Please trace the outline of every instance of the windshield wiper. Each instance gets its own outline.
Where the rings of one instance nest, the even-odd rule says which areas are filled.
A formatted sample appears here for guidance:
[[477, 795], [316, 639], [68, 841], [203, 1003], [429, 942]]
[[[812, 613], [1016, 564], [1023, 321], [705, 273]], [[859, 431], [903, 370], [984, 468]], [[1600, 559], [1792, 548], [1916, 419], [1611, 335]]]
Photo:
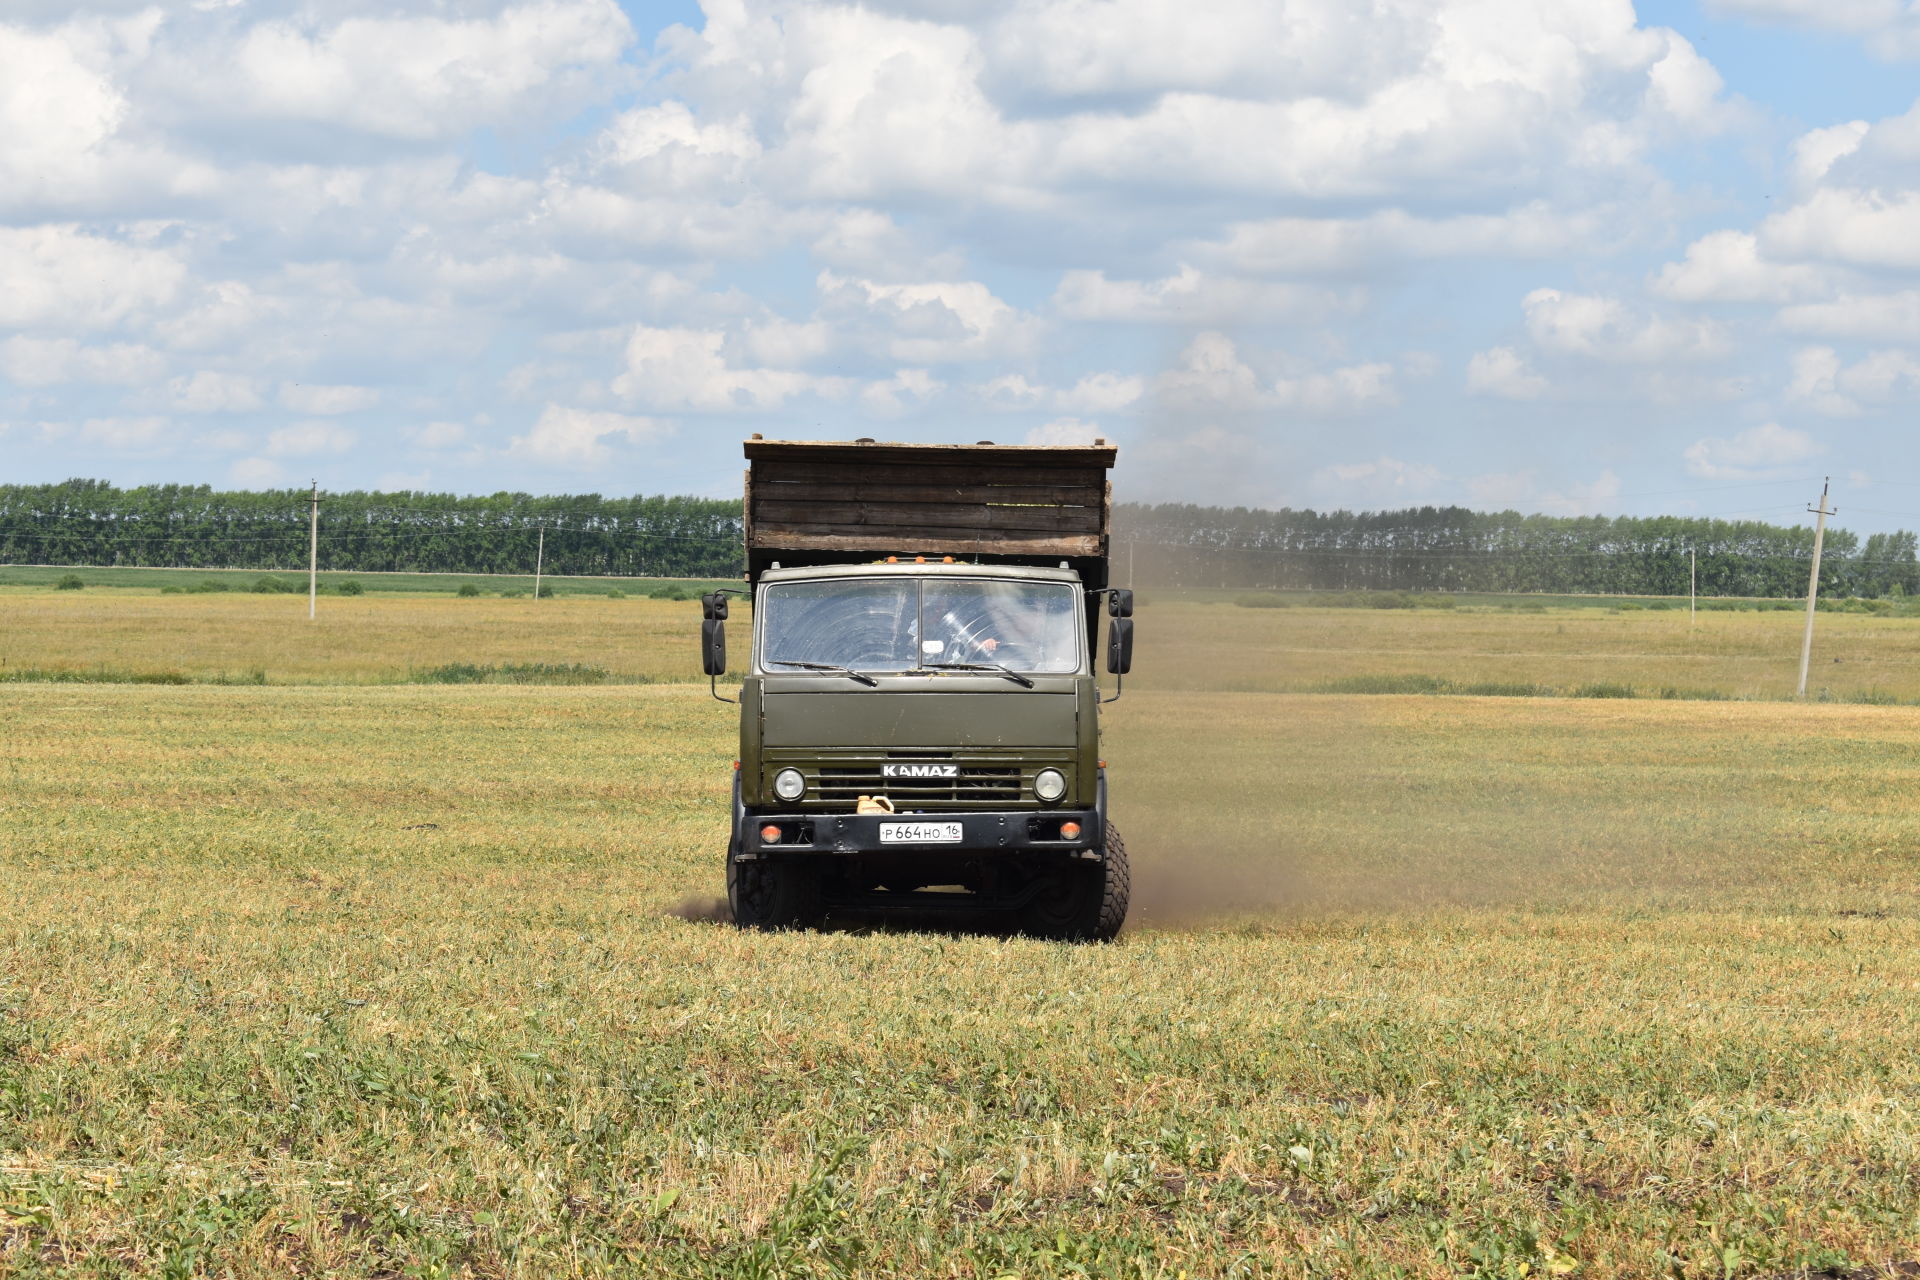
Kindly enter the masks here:
[[766, 659], [770, 664], [800, 668], [808, 670], [831, 672], [844, 675], [864, 685], [877, 686], [878, 682], [865, 674], [840, 665], [808, 661], [792, 660]]
[[921, 663], [922, 667], [934, 669], [995, 672], [1003, 675], [1025, 688], [1035, 688], [1033, 681], [1003, 665], [992, 663]]

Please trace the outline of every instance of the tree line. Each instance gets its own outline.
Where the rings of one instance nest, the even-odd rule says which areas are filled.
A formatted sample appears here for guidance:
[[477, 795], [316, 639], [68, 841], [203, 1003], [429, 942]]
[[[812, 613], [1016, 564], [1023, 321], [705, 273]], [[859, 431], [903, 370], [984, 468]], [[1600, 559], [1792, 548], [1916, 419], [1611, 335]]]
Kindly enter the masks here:
[[[683, 496], [543, 496], [506, 492], [474, 497], [425, 492], [322, 492], [319, 519], [320, 564], [328, 570], [367, 572], [531, 573], [542, 546], [545, 571], [558, 575], [709, 577], [739, 574], [743, 565], [740, 503]], [[122, 489], [93, 479], [45, 485], [0, 485], [0, 562], [69, 565], [274, 569], [305, 568], [308, 558], [309, 494], [306, 490], [220, 491], [207, 486], [157, 485]]]
[[[1135, 555], [1135, 578], [1154, 584], [1265, 586], [1283, 589], [1685, 595], [1689, 589], [1690, 555], [1701, 595], [1793, 597], [1806, 593], [1814, 538], [1813, 527], [1686, 517], [1566, 517], [1435, 507], [1373, 512], [1248, 509], [1171, 504], [1118, 506], [1113, 533], [1119, 556]], [[1826, 529], [1821, 572], [1822, 594], [1874, 597], [1920, 593], [1920, 538], [1905, 530], [1861, 538], [1846, 529]]]
[[[1119, 504], [1114, 515], [1115, 570], [1138, 584], [1353, 590], [1686, 594], [1692, 552], [1702, 595], [1791, 597], [1805, 592], [1813, 535], [1811, 527], [1680, 517], [1562, 517], [1435, 507], [1369, 512]], [[321, 565], [329, 570], [365, 572], [529, 573], [543, 538], [546, 571], [559, 575], [727, 577], [743, 571], [741, 512], [738, 500], [674, 496], [533, 495], [511, 492], [481, 495], [354, 491], [321, 495]], [[93, 479], [42, 485], [0, 485], [0, 563], [290, 569], [306, 565], [309, 509], [305, 490], [229, 491], [185, 484], [121, 488]], [[1916, 535], [1906, 531], [1862, 537], [1832, 527], [1825, 534], [1822, 593], [1870, 597], [1920, 593]]]

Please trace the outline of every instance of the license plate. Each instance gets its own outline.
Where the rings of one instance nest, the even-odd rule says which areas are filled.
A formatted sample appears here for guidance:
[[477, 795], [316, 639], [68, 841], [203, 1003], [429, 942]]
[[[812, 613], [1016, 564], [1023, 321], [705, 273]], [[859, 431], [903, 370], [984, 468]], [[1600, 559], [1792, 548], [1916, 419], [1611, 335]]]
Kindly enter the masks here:
[[959, 822], [882, 822], [879, 826], [880, 843], [885, 844], [925, 844], [960, 843], [963, 837], [963, 825]]

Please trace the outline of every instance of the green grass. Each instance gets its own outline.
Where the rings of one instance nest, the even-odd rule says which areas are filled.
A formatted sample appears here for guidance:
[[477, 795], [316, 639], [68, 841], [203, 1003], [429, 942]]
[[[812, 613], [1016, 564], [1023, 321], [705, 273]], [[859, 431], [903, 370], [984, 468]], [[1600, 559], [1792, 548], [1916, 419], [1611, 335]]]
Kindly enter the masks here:
[[718, 893], [731, 717], [688, 688], [157, 689], [42, 685], [0, 702], [7, 761], [0, 855], [12, 898], [0, 930], [0, 1269], [30, 1273], [554, 1275], [1260, 1275], [1533, 1275], [1573, 1262], [1584, 1276], [1771, 1275], [1915, 1254], [1920, 1029], [1918, 712], [1867, 707], [1622, 703], [1596, 721], [1597, 703], [1141, 693], [1112, 710], [1116, 808], [1141, 865], [1142, 923], [1111, 948], [908, 931], [752, 936], [679, 918], [680, 904]]
[[[0, 566], [0, 598], [7, 588], [38, 589], [57, 586], [63, 579], [74, 578], [84, 587], [126, 592], [158, 592], [171, 588], [184, 593], [203, 589], [211, 582], [216, 590], [251, 591], [262, 578], [281, 584], [287, 593], [307, 593], [307, 574], [303, 568], [263, 573], [256, 569], [184, 569], [125, 567]], [[345, 583], [357, 583], [364, 592], [457, 595], [463, 585], [472, 584], [481, 594], [494, 595], [516, 589], [531, 596], [535, 577], [530, 573], [519, 575], [340, 572], [323, 571], [318, 575], [321, 593], [338, 594]], [[630, 596], [677, 590], [690, 600], [703, 591], [739, 586], [738, 580], [559, 576], [548, 574], [541, 581], [557, 596], [605, 596], [613, 588]]]
[[450, 663], [413, 672], [409, 682], [424, 684], [528, 684], [551, 685], [595, 685], [609, 683], [609, 672], [604, 668], [578, 663], [517, 663], [476, 665], [471, 663]]
[[[310, 627], [301, 600], [245, 594], [152, 598], [43, 590], [0, 608], [0, 645], [22, 655], [67, 645], [216, 672], [263, 653], [312, 682], [288, 688], [11, 683], [0, 712], [0, 1274], [204, 1276], [1790, 1276], [1920, 1258], [1920, 708], [1658, 698], [1643, 665], [1735, 672], [1774, 653], [1771, 615], [1725, 615], [1690, 636], [1661, 612], [1482, 616], [1363, 610], [1142, 609], [1142, 666], [1106, 717], [1114, 808], [1138, 867], [1135, 924], [1106, 948], [898, 928], [752, 936], [701, 920], [718, 893], [737, 714], [690, 685], [359, 684], [450, 663], [673, 671], [692, 664], [698, 611], [661, 602], [353, 600]], [[1235, 679], [1403, 678], [1401, 660], [1469, 685], [1504, 669], [1634, 685], [1633, 699], [1327, 694], [1195, 687]], [[1838, 617], [1829, 651], [1895, 664], [1905, 623]]]

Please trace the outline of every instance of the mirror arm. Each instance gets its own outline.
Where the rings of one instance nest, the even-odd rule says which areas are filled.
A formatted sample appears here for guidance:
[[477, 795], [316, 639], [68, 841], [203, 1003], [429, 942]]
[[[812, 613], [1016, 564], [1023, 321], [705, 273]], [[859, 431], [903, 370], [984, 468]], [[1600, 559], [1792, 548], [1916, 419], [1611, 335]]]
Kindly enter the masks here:
[[710, 696], [715, 700], [724, 703], [737, 705], [739, 700], [726, 698], [717, 693], [717, 676], [710, 675]]
[[1105, 705], [1119, 700], [1123, 693], [1124, 675], [1115, 672], [1116, 676], [1115, 694], [1109, 698], [1100, 699], [1101, 705]]

